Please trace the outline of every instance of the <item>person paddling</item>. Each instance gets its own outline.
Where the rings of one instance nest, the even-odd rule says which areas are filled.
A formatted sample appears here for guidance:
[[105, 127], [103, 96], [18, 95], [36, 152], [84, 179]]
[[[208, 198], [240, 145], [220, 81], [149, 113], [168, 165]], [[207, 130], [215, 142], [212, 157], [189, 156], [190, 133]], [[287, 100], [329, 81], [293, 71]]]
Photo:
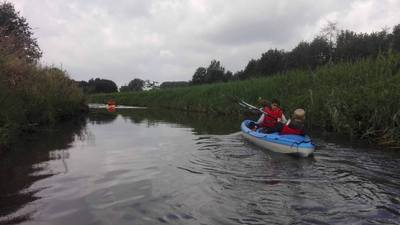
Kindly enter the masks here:
[[283, 112], [279, 105], [279, 101], [277, 99], [273, 99], [270, 105], [266, 100], [262, 100], [261, 102], [263, 106], [263, 112], [265, 112], [260, 117], [256, 123], [258, 126], [262, 128], [264, 133], [268, 133], [279, 132], [282, 128], [283, 124], [287, 122], [287, 121]]
[[280, 132], [281, 135], [293, 134], [296, 135], [305, 135], [304, 125], [305, 117], [305, 110], [300, 108], [298, 109], [296, 109], [293, 114], [291, 119], [283, 126]]

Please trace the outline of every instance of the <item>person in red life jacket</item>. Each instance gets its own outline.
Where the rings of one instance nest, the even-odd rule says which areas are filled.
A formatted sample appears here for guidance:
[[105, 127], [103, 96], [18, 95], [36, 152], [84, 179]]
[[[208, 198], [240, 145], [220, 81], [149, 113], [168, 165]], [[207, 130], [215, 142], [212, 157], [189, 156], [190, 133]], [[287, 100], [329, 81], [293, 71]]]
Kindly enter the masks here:
[[295, 110], [291, 119], [284, 125], [283, 126], [280, 132], [281, 135], [286, 135], [290, 134], [299, 135], [305, 135], [304, 127], [305, 115], [305, 110], [300, 108]]
[[257, 122], [257, 125], [263, 129], [262, 132], [266, 133], [270, 133], [279, 132], [282, 128], [283, 124], [287, 122], [287, 121], [284, 114], [282, 110], [279, 106], [279, 102], [277, 99], [273, 99], [271, 103], [272, 104], [268, 104], [266, 100], [262, 101], [262, 105], [263, 105], [262, 111], [266, 112], [262, 114]]

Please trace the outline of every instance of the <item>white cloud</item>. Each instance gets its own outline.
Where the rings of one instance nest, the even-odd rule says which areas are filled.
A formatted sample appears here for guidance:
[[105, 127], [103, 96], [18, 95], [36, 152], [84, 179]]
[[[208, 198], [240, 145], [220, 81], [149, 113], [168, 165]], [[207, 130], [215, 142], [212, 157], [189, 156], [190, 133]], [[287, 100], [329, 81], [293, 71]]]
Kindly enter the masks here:
[[400, 1], [392, 0], [361, 0], [344, 1], [327, 0], [317, 2], [309, 0], [290, 1], [242, 0], [145, 0], [121, 0], [117, 1], [99, 0], [14, 0], [15, 6], [29, 22], [44, 52], [43, 61], [48, 64], [62, 65], [77, 80], [87, 80], [95, 76], [114, 80], [120, 85], [128, 82], [135, 77], [159, 81], [174, 80], [189, 80], [197, 67], [207, 66], [212, 59], [219, 59], [228, 70], [235, 71], [243, 68], [251, 58], [257, 58], [269, 48], [290, 49], [301, 40], [309, 40], [318, 33], [328, 20], [338, 22], [339, 28], [365, 32], [377, 31], [384, 27], [399, 24]]

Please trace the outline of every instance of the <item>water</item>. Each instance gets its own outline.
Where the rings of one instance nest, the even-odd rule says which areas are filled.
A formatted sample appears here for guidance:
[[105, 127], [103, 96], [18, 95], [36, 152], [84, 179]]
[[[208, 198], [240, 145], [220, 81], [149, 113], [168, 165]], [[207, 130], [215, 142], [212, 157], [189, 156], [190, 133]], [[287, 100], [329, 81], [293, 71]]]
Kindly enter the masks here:
[[318, 149], [312, 158], [297, 158], [261, 149], [244, 140], [238, 131], [240, 118], [209, 118], [203, 115], [161, 110], [135, 109], [117, 109], [117, 113], [109, 113], [104, 109], [94, 109], [86, 120], [63, 124], [57, 129], [25, 139], [8, 154], [0, 157], [0, 224], [75, 225], [86, 224], [239, 224], [400, 224], [400, 152], [378, 149], [352, 148], [345, 144], [336, 144], [338, 140], [324, 140], [313, 136]]

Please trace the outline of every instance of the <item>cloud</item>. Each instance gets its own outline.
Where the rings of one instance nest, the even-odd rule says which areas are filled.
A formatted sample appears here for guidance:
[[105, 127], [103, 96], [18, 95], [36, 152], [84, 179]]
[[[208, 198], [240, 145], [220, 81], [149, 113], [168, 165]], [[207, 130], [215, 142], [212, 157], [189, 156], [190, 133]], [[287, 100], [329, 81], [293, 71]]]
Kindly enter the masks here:
[[29, 22], [44, 52], [43, 61], [47, 64], [61, 65], [70, 73], [72, 78], [78, 80], [87, 80], [95, 76], [113, 80], [119, 85], [125, 84], [135, 77], [159, 81], [176, 80], [189, 80], [198, 66], [207, 66], [212, 59], [219, 59], [228, 70], [235, 71], [243, 68], [251, 58], [257, 58], [270, 48], [291, 49], [301, 40], [309, 40], [318, 33], [328, 20], [338, 22], [340, 28], [356, 30], [362, 32], [369, 32], [400, 23], [397, 13], [400, 9], [400, 1], [390, 0], [341, 1], [329, 0], [317, 2], [309, 0], [290, 1], [240, 0], [145, 0], [121, 0], [117, 1], [101, 0], [40, 0], [14, 0], [16, 7]]

